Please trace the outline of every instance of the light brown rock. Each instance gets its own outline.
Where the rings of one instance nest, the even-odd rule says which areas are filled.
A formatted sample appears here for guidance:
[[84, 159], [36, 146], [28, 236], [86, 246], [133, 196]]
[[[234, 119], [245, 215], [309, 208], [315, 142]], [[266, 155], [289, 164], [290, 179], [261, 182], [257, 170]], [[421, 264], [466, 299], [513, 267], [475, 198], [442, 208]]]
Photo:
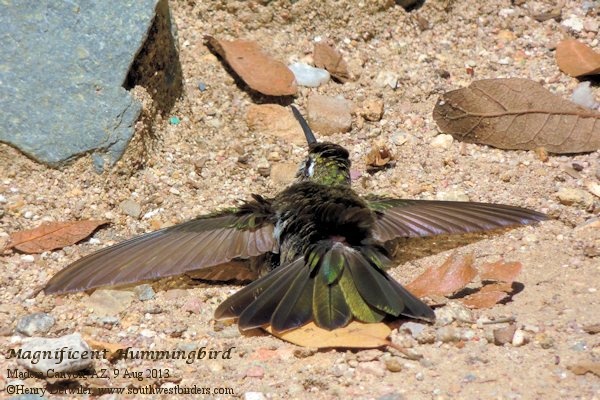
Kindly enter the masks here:
[[277, 183], [284, 184], [288, 184], [293, 181], [298, 170], [298, 166], [293, 163], [286, 163], [283, 162], [279, 163], [272, 164], [270, 176], [273, 181]]
[[350, 131], [352, 123], [351, 111], [352, 107], [352, 103], [346, 99], [330, 97], [321, 95], [311, 95], [308, 99], [308, 105], [307, 109], [308, 117], [308, 122], [312, 130], [321, 135], [329, 135], [335, 133], [346, 132]]
[[275, 104], [263, 104], [261, 105], [253, 105], [249, 106], [246, 115], [246, 122], [249, 129], [254, 132], [264, 134], [269, 134], [285, 140], [285, 141], [300, 145], [306, 144], [306, 140], [300, 126], [289, 109]]
[[360, 114], [368, 121], [378, 121], [382, 119], [384, 108], [384, 104], [382, 100], [378, 99], [367, 99], [362, 106], [360, 110]]

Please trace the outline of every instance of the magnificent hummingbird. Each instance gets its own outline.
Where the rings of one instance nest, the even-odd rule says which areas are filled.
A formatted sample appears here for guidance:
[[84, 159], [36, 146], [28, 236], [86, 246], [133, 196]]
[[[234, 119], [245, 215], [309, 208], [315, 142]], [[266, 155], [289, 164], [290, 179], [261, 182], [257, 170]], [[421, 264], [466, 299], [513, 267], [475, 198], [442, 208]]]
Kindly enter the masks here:
[[308, 141], [308, 155], [300, 166], [294, 183], [272, 198], [255, 195], [240, 207], [202, 216], [187, 222], [143, 235], [100, 250], [76, 261], [55, 275], [45, 287], [46, 294], [79, 291], [106, 285], [123, 284], [193, 272], [193, 277], [216, 281], [242, 280], [253, 281], [220, 304], [215, 311], [215, 319], [238, 318], [239, 328], [243, 330], [270, 325], [274, 331], [283, 332], [311, 322], [327, 330], [343, 327], [353, 320], [371, 323], [402, 316], [432, 321], [435, 317], [431, 308], [400, 285], [385, 270], [390, 264], [385, 243], [399, 238], [464, 233], [532, 223], [547, 219], [543, 213], [513, 206], [487, 203], [396, 199], [373, 196], [361, 197], [351, 187], [349, 152], [344, 147], [328, 142], [318, 142], [298, 110], [292, 106], [292, 110]]

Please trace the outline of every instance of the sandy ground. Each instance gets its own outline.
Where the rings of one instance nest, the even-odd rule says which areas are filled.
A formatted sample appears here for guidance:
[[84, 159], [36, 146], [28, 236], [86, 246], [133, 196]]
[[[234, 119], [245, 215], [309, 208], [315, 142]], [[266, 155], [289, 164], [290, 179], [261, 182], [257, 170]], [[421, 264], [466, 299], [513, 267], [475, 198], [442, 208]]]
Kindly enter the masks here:
[[[189, 387], [195, 385], [213, 390], [201, 398], [230, 398], [232, 394], [214, 394], [214, 388], [225, 388], [237, 398], [312, 398], [401, 399], [600, 399], [600, 377], [594, 374], [576, 375], [568, 366], [600, 360], [600, 336], [585, 332], [583, 328], [600, 322], [600, 258], [584, 250], [599, 230], [575, 228], [598, 215], [600, 199], [592, 197], [592, 204], [562, 205], [556, 194], [562, 188], [585, 188], [585, 182], [600, 180], [599, 152], [570, 156], [552, 156], [544, 163], [532, 152], [503, 150], [454, 142], [447, 150], [429, 144], [438, 131], [430, 113], [440, 93], [467, 85], [476, 78], [519, 77], [540, 81], [549, 90], [568, 98], [578, 82], [561, 73], [555, 65], [553, 48], [569, 29], [552, 20], [537, 23], [530, 15], [552, 10], [554, 1], [480, 1], [426, 1], [422, 8], [409, 12], [384, 0], [356, 2], [224, 1], [207, 2], [183, 0], [170, 3], [178, 29], [185, 83], [184, 96], [166, 118], [154, 122], [156, 139], [137, 140], [115, 170], [97, 176], [88, 160], [81, 160], [61, 172], [38, 165], [6, 145], [0, 145], [1, 243], [11, 231], [32, 228], [47, 220], [106, 219], [112, 223], [95, 234], [95, 240], [30, 257], [8, 251], [1, 256], [0, 371], [17, 367], [14, 360], [5, 360], [6, 348], [18, 346], [20, 339], [14, 328], [21, 317], [41, 310], [55, 317], [56, 323], [45, 336], [54, 337], [76, 332], [94, 340], [142, 349], [232, 349], [230, 359], [183, 361], [97, 360], [95, 367], [122, 371], [169, 370], [169, 377], [79, 379], [84, 387]], [[246, 38], [258, 41], [272, 56], [283, 61], [310, 60], [314, 38], [329, 38], [335, 43], [359, 78], [343, 85], [331, 81], [317, 89], [301, 88], [295, 102], [304, 110], [309, 93], [344, 96], [358, 107], [370, 98], [384, 101], [384, 119], [366, 123], [354, 114], [353, 131], [327, 138], [348, 148], [356, 169], [364, 173], [354, 184], [360, 193], [427, 199], [467, 195], [470, 200], [514, 204], [550, 213], [552, 221], [488, 236], [456, 249], [460, 254], [474, 253], [477, 263], [499, 260], [519, 261], [525, 266], [518, 280], [525, 286], [510, 302], [490, 309], [473, 311], [472, 322], [453, 322], [450, 326], [465, 337], [450, 342], [439, 338], [440, 326], [427, 327], [431, 340], [418, 340], [404, 332], [394, 332], [393, 340], [424, 357], [413, 361], [390, 349], [360, 351], [303, 349], [268, 335], [241, 335], [236, 327], [212, 321], [213, 309], [238, 287], [171, 280], [153, 284], [157, 294], [150, 300], [129, 299], [116, 319], [103, 319], [91, 306], [89, 293], [50, 297], [38, 292], [52, 275], [84, 254], [135, 235], [186, 220], [224, 206], [234, 206], [254, 192], [272, 196], [287, 184], [259, 174], [259, 165], [301, 161], [306, 149], [270, 136], [252, 135], [244, 123], [246, 109], [258, 99], [239, 86], [202, 42], [207, 33], [220, 38]], [[420, 258], [407, 257], [391, 272], [400, 282], [408, 282], [430, 265], [440, 265], [452, 251], [430, 239]], [[493, 330], [506, 324], [484, 325], [475, 321], [513, 317], [528, 341], [520, 347], [490, 343]], [[366, 174], [364, 158], [374, 143], [386, 143], [397, 157], [396, 167], [373, 175]], [[586, 16], [581, 1], [565, 1], [562, 10], [563, 19], [595, 20], [597, 10]], [[140, 220], [125, 214], [118, 205], [129, 198], [143, 208]], [[399, 77], [398, 89], [377, 86], [377, 76], [386, 71]], [[598, 32], [581, 30], [573, 35], [598, 49]], [[61, 387], [58, 382], [27, 378], [25, 387]], [[0, 379], [2, 390], [15, 381], [2, 372]], [[171, 115], [182, 119], [179, 125], [167, 124]], [[198, 89], [199, 81], [207, 85], [205, 92]]]

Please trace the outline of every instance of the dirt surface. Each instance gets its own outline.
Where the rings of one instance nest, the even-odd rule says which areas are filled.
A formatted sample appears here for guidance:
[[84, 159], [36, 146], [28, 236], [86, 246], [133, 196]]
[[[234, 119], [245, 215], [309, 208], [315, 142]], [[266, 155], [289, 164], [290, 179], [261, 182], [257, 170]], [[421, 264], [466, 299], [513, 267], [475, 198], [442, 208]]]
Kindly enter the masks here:
[[[118, 378], [87, 377], [74, 380], [84, 387], [149, 388], [209, 387], [213, 394], [182, 398], [237, 398], [474, 399], [600, 399], [600, 376], [571, 368], [581, 363], [600, 363], [600, 334], [587, 333], [584, 328], [600, 323], [600, 257], [593, 252], [593, 240], [598, 242], [600, 199], [590, 194], [571, 204], [556, 197], [560, 189], [586, 189], [586, 183], [600, 181], [599, 152], [570, 156], [551, 156], [544, 162], [534, 152], [506, 151], [454, 141], [446, 148], [431, 144], [438, 132], [430, 114], [439, 94], [484, 78], [521, 77], [541, 82], [549, 90], [568, 98], [578, 81], [561, 73], [555, 64], [553, 48], [569, 33], [598, 50], [597, 2], [562, 1], [562, 19], [580, 21], [584, 27], [574, 31], [552, 19], [540, 23], [530, 16], [554, 10], [555, 1], [431, 1], [409, 12], [387, 0], [354, 2], [268, 1], [171, 1], [172, 13], [177, 24], [185, 94], [169, 115], [153, 122], [152, 136], [142, 121], [130, 150], [116, 168], [99, 176], [85, 159], [60, 172], [38, 165], [6, 145], [0, 145], [0, 247], [10, 232], [38, 226], [41, 222], [77, 219], [107, 219], [112, 223], [78, 245], [33, 256], [8, 251], [1, 255], [0, 328], [0, 371], [17, 368], [14, 358], [6, 360], [6, 348], [19, 348], [22, 338], [14, 329], [22, 317], [39, 311], [51, 314], [57, 321], [44, 336], [53, 337], [80, 332], [86, 339], [144, 350], [231, 350], [231, 359], [173, 360], [98, 360], [93, 367], [120, 371]], [[241, 335], [235, 326], [213, 321], [213, 309], [239, 287], [223, 285], [193, 284], [187, 280], [166, 280], [152, 283], [157, 294], [142, 302], [136, 294], [114, 307], [117, 318], [102, 316], [88, 292], [51, 297], [38, 292], [52, 275], [81, 256], [134, 235], [164, 227], [225, 206], [234, 206], [254, 192], [273, 196], [287, 184], [264, 176], [264, 164], [300, 163], [306, 148], [273, 137], [250, 134], [244, 119], [249, 105], [271, 101], [246, 91], [204, 44], [203, 36], [255, 39], [270, 55], [286, 63], [296, 60], [310, 61], [314, 40], [331, 38], [359, 79], [341, 84], [331, 81], [317, 89], [301, 88], [294, 102], [304, 111], [308, 94], [341, 95], [359, 108], [366, 101], [381, 99], [384, 104], [383, 120], [370, 123], [354, 113], [352, 131], [327, 138], [348, 148], [356, 170], [363, 174], [354, 182], [358, 192], [409, 198], [458, 198], [511, 204], [548, 212], [552, 221], [485, 236], [455, 249], [462, 254], [473, 252], [478, 263], [503, 259], [522, 262], [522, 290], [508, 303], [471, 313], [466, 320], [426, 327], [422, 336], [395, 330], [392, 341], [423, 357], [413, 361], [392, 348], [359, 351], [302, 349], [265, 334]], [[413, 250], [402, 251], [392, 275], [404, 284], [432, 265], [440, 265], [453, 250], [432, 239], [420, 244], [422, 258], [404, 256]], [[364, 158], [375, 143], [386, 143], [396, 156], [396, 166], [373, 175], [367, 174]], [[493, 330], [509, 325], [487, 321], [514, 320], [526, 343], [494, 345]], [[58, 379], [12, 378], [1, 372], [0, 389], [20, 384], [30, 388], [61, 388]], [[125, 213], [119, 203], [129, 199], [141, 206], [140, 219]], [[396, 90], [376, 84], [384, 72], [399, 79]], [[153, 368], [154, 376], [138, 379], [123, 376], [124, 371], [137, 372]], [[138, 89], [147, 110], [152, 107], [149, 96]], [[595, 217], [596, 227], [579, 227]], [[214, 388], [224, 388], [232, 394], [214, 394]], [[180, 117], [180, 124], [168, 124], [171, 116]], [[586, 15], [587, 4], [597, 7]], [[597, 85], [591, 88], [600, 98]]]

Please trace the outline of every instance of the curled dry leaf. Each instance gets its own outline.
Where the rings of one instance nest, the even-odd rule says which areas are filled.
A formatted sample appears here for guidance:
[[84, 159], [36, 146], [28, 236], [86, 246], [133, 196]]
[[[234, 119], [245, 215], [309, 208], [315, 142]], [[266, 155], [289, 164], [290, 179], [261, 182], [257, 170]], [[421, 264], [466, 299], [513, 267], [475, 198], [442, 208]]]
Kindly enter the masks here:
[[390, 164], [394, 159], [393, 155], [388, 147], [382, 146], [376, 146], [366, 155], [366, 162], [367, 166], [374, 170], [379, 170], [384, 168]]
[[74, 244], [90, 235], [96, 228], [109, 222], [102, 220], [83, 220], [81, 221], [53, 222], [45, 223], [34, 229], [17, 232], [12, 233], [7, 248], [14, 248], [26, 253], [40, 253], [60, 248]]
[[387, 339], [391, 332], [391, 328], [387, 325], [383, 323], [375, 323], [367, 324], [356, 321], [352, 321], [350, 324], [343, 328], [328, 331], [317, 326], [312, 322], [299, 328], [282, 333], [273, 332], [270, 326], [266, 327], [265, 330], [275, 336], [286, 341], [305, 347], [322, 348], [340, 347], [349, 348], [375, 348], [391, 344]]
[[509, 262], [507, 263], [502, 260], [499, 261], [485, 264], [480, 267], [479, 268], [480, 275], [482, 280], [486, 280], [506, 282], [510, 283], [513, 282], [522, 269], [522, 264], [519, 262]]
[[441, 95], [433, 111], [433, 117], [441, 131], [462, 141], [489, 145], [504, 149], [515, 149], [532, 150], [542, 146], [550, 153], [573, 153], [594, 151], [600, 148], [600, 113], [579, 106], [549, 92], [536, 82], [525, 79], [510, 78], [512, 79], [492, 79], [475, 81], [467, 88], [451, 91]]
[[346, 61], [344, 60], [342, 56], [334, 47], [322, 42], [315, 43], [313, 54], [313, 59], [316, 67], [325, 69], [337, 80], [344, 83], [350, 79], [350, 75]]
[[595, 52], [592, 48], [577, 40], [573, 39], [562, 40], [557, 46], [556, 51], [556, 58], [557, 64], [560, 70], [573, 77], [578, 77], [588, 75], [600, 74], [600, 53]]
[[477, 275], [477, 271], [473, 266], [473, 255], [469, 254], [464, 256], [453, 253], [441, 266], [429, 268], [406, 287], [411, 293], [418, 297], [424, 297], [434, 295], [440, 295], [447, 296], [465, 287]]
[[250, 88], [266, 95], [273, 96], [280, 96], [295, 95], [297, 91], [297, 87], [294, 75], [283, 63], [275, 60], [263, 52], [256, 42], [243, 40], [225, 41], [227, 40], [218, 40], [209, 36], [206, 38], [208, 43], [230, 66]]

